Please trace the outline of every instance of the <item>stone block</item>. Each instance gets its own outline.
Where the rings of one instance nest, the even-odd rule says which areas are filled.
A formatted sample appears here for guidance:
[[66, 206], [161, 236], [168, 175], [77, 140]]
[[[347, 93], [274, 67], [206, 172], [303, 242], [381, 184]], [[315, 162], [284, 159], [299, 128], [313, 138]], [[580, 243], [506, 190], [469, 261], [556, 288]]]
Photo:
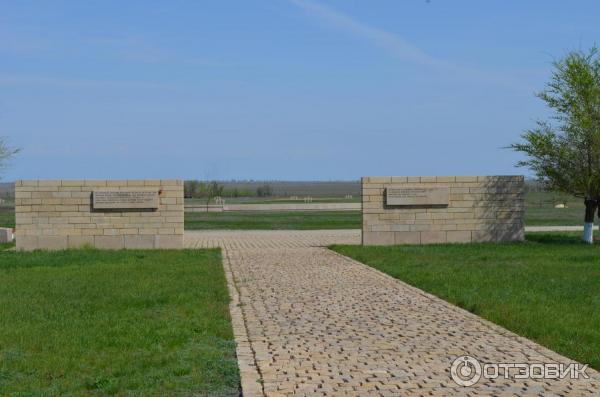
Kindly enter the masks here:
[[476, 176], [456, 176], [455, 179], [456, 182], [476, 182], [478, 181], [478, 177]]
[[395, 232], [394, 235], [394, 243], [397, 244], [420, 244], [421, 242], [420, 232], [409, 232], [401, 231], [399, 232]]
[[363, 245], [392, 245], [395, 243], [394, 232], [363, 232]]
[[107, 180], [106, 186], [109, 187], [126, 187], [127, 185], [127, 181], [125, 180]]
[[496, 241], [523, 241], [525, 237], [524, 233], [524, 229], [523, 225], [519, 223], [520, 224], [508, 224], [504, 227], [499, 227], [496, 231]]
[[161, 180], [144, 180], [144, 186], [154, 186], [158, 187], [162, 185]]
[[472, 242], [492, 242], [496, 241], [496, 232], [492, 230], [474, 230], [471, 232], [472, 238]]
[[158, 233], [158, 229], [156, 228], [151, 228], [145, 227], [139, 229], [139, 234], [142, 235], [157, 235]]
[[66, 235], [64, 236], [43, 235], [38, 237], [38, 248], [46, 250], [63, 250], [67, 248], [68, 239]]
[[32, 251], [38, 249], [38, 236], [26, 236], [19, 234], [18, 233], [16, 240], [16, 246], [17, 250], [22, 251]]
[[[125, 236], [127, 236], [127, 243], [135, 247], [151, 248], [155, 246], [156, 236], [161, 234], [160, 243], [166, 248], [183, 248], [183, 182], [179, 180], [156, 180], [122, 180], [118, 181], [96, 180], [51, 180], [47, 181], [29, 180], [21, 180], [17, 183], [16, 220], [21, 242], [16, 243], [23, 249], [60, 249], [88, 244], [101, 248], [112, 249], [120, 249], [125, 247]], [[134, 190], [163, 190], [164, 198], [160, 207], [153, 211], [140, 210], [136, 211], [123, 210], [119, 207], [111, 210], [93, 209], [91, 205], [92, 191], [99, 191], [131, 189], [132, 185]]]
[[21, 180], [21, 186], [26, 187], [37, 187], [38, 185], [38, 180]]
[[446, 232], [446, 239], [448, 243], [467, 243], [471, 242], [471, 231], [455, 231], [457, 230], [451, 231], [450, 230]]
[[410, 229], [410, 225], [406, 224], [392, 224], [389, 226], [389, 230], [395, 232], [408, 232]]
[[127, 180], [127, 186], [136, 187], [140, 186], [144, 186], [144, 180]]
[[422, 231], [421, 234], [421, 244], [435, 244], [446, 243], [446, 232], [444, 231], [433, 231], [429, 230], [431, 231]]
[[384, 192], [384, 189], [364, 188], [362, 191], [362, 193], [363, 197], [368, 196], [376, 196], [374, 197], [382, 196]]
[[107, 183], [107, 181], [105, 180], [85, 180], [83, 186], [88, 187], [106, 187]]
[[30, 199], [31, 197], [31, 192], [29, 191], [24, 191], [16, 190], [15, 193], [15, 199]]
[[79, 187], [84, 186], [84, 181], [82, 180], [62, 180], [61, 182], [61, 186], [64, 187]]
[[391, 183], [391, 177], [368, 177], [368, 182], [371, 183]]
[[437, 178], [437, 182], [443, 182], [445, 183], [454, 182], [456, 181], [456, 177], [454, 176], [438, 176]]
[[126, 249], [153, 249], [155, 244], [155, 236], [149, 235], [124, 235], [124, 245]]
[[410, 231], [417, 232], [426, 231], [430, 230], [431, 226], [429, 222], [427, 221], [423, 221], [423, 223], [419, 224], [414, 224], [410, 225]]
[[42, 187], [56, 187], [61, 186], [61, 181], [59, 180], [39, 180], [37, 186]]
[[390, 232], [391, 230], [391, 225], [385, 224], [376, 224], [372, 226], [371, 226], [369, 230], [369, 231], [376, 232]]
[[155, 235], [155, 249], [182, 249], [184, 244], [184, 240], [183, 235]]
[[120, 236], [98, 236], [98, 235], [94, 237], [94, 247], [101, 249], [112, 249], [116, 250], [124, 248], [124, 236], [118, 235]]
[[433, 183], [437, 182], [437, 177], [433, 176], [424, 176], [420, 177], [420, 182], [423, 183]]
[[395, 177], [392, 177], [391, 182], [394, 183], [406, 183], [408, 181], [408, 177], [404, 176], [399, 176]]
[[[403, 194], [403, 188], [417, 189], [421, 186], [426, 189], [439, 186], [449, 189], [449, 202], [447, 207], [437, 206], [433, 203], [425, 203], [421, 205], [401, 205], [394, 208], [383, 205], [383, 197], [390, 186], [385, 183], [387, 177], [362, 177], [363, 230], [366, 241], [372, 240], [380, 243], [385, 238], [376, 234], [366, 235], [366, 233], [383, 232], [409, 232], [419, 233], [419, 243], [486, 241], [511, 241], [523, 238], [522, 221], [524, 205], [523, 196], [523, 176], [495, 176], [487, 177], [467, 176], [447, 177], [391, 177], [394, 187], [399, 187], [399, 195]], [[412, 194], [421, 194], [415, 190]]]
[[166, 191], [172, 191], [183, 192], [183, 190], [181, 186], [175, 185], [161, 185], [161, 190]]
[[92, 236], [81, 236], [70, 235], [68, 238], [67, 247], [73, 249], [79, 249], [89, 247], [93, 247], [94, 245], [94, 237]]

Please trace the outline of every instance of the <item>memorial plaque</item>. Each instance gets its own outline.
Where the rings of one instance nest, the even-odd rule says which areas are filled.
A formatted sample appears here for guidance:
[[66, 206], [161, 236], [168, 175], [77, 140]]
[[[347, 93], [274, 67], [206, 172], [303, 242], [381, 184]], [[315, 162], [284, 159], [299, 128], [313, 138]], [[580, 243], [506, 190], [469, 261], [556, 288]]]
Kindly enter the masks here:
[[158, 209], [159, 203], [158, 191], [131, 190], [100, 190], [96, 191], [93, 191], [93, 209]]
[[446, 187], [388, 187], [386, 190], [386, 204], [389, 206], [434, 205], [449, 205], [449, 189]]

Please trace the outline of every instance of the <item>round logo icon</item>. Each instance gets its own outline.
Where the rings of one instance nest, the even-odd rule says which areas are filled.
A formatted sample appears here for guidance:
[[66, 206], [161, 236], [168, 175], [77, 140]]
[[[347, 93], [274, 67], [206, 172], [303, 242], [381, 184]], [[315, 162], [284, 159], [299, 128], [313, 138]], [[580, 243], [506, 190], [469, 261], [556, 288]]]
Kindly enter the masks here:
[[478, 360], [470, 356], [460, 356], [454, 360], [451, 366], [451, 377], [456, 384], [467, 387], [476, 384], [480, 379], [482, 375], [482, 367]]

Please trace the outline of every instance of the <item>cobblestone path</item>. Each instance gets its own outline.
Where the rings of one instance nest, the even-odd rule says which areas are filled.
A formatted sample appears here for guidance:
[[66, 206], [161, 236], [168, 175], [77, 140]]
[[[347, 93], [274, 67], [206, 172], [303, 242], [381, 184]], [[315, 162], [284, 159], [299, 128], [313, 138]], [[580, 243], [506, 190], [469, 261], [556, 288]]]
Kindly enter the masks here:
[[186, 234], [186, 244], [190, 247], [221, 246], [232, 300], [231, 310], [244, 396], [456, 396], [479, 395], [507, 396], [600, 395], [600, 373], [588, 369], [589, 380], [504, 379], [502, 374], [495, 380], [482, 380], [470, 387], [459, 386], [450, 377], [451, 364], [458, 357], [469, 354], [485, 363], [568, 363], [572, 361], [415, 288], [320, 246], [335, 243], [358, 243], [357, 238], [347, 231], [307, 232], [258, 232], [254, 239], [251, 232], [216, 232], [215, 236]]

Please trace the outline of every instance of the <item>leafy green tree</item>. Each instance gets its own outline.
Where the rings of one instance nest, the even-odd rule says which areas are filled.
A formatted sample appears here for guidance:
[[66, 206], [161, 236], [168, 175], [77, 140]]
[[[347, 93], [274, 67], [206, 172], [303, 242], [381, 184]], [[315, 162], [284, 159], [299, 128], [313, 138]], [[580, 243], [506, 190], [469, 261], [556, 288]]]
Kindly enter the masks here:
[[573, 51], [554, 63], [552, 76], [545, 89], [536, 96], [544, 101], [553, 112], [550, 120], [537, 122], [537, 126], [523, 133], [521, 142], [512, 144], [511, 148], [526, 155], [526, 159], [517, 164], [530, 168], [549, 188], [571, 194], [583, 199], [586, 207], [584, 219], [585, 228], [583, 237], [586, 242], [592, 243], [594, 215], [600, 201], [600, 57], [595, 46], [589, 52]]

